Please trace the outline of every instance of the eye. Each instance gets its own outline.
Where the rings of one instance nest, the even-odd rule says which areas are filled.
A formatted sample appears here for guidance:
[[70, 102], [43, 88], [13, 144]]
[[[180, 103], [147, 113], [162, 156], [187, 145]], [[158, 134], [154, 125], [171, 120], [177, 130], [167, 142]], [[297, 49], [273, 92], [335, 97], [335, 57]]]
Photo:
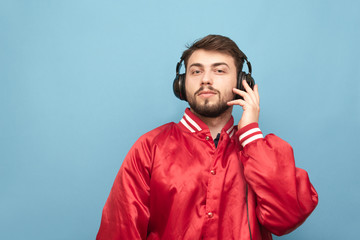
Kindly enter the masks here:
[[227, 72], [223, 69], [215, 69], [215, 73], [218, 74], [223, 74]]
[[192, 70], [191, 73], [193, 75], [197, 75], [201, 73], [201, 71], [199, 70]]

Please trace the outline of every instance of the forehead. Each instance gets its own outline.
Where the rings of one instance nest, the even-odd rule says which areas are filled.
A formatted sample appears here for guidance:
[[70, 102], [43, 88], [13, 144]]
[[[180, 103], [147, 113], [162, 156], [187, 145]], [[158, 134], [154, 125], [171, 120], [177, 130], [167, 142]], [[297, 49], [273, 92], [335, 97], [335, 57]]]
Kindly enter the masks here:
[[222, 52], [215, 51], [211, 51], [200, 49], [195, 51], [194, 51], [188, 60], [187, 65], [188, 66], [195, 63], [200, 64], [206, 66], [210, 66], [214, 64], [215, 63], [221, 63], [221, 62], [225, 63], [231, 68], [235, 68], [235, 62], [234, 58], [230, 55]]

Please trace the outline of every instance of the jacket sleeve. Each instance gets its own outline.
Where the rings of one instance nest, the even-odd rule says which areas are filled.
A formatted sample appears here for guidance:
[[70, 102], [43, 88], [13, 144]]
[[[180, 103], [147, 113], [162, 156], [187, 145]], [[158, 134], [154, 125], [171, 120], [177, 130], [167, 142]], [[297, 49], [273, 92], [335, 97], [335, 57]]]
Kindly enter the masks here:
[[236, 133], [243, 148], [240, 154], [240, 158], [244, 166], [244, 174], [247, 182], [256, 195], [257, 204], [256, 208], [256, 212], [258, 220], [267, 230], [276, 235], [282, 235], [290, 232], [302, 224], [315, 208], [318, 202], [318, 196], [310, 181], [306, 171], [296, 167], [292, 148], [289, 144], [273, 134], [269, 134], [264, 139], [257, 123], [253, 123], [244, 127]]
[[96, 239], [99, 240], [136, 239], [145, 239], [147, 234], [147, 228], [150, 214], [149, 213], [149, 198], [150, 190], [149, 186], [150, 176], [150, 154], [146, 142], [140, 138], [129, 151], [116, 177], [109, 196], [103, 209], [100, 227]]

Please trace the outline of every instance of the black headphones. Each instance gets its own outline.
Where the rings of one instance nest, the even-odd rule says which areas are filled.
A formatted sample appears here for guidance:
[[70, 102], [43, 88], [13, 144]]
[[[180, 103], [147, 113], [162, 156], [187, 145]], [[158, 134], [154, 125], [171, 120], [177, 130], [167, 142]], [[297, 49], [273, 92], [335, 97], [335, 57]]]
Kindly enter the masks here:
[[[173, 83], [173, 91], [176, 97], [180, 99], [181, 100], [187, 101], [186, 96], [185, 83], [185, 79], [186, 73], [180, 74], [180, 70], [182, 63], [184, 60], [182, 57], [178, 63], [177, 62], [176, 69], [176, 76]], [[250, 73], [245, 73], [244, 71], [240, 70], [238, 74], [237, 87], [239, 89], [243, 91], [245, 91], [244, 87], [242, 84], [242, 80], [246, 80], [249, 86], [253, 89], [255, 84], [255, 82], [251, 75], [252, 71], [251, 63], [248, 60], [245, 54], [243, 54], [242, 60], [247, 63], [248, 71]], [[242, 99], [242, 97], [238, 95], [236, 95], [235, 99]]]

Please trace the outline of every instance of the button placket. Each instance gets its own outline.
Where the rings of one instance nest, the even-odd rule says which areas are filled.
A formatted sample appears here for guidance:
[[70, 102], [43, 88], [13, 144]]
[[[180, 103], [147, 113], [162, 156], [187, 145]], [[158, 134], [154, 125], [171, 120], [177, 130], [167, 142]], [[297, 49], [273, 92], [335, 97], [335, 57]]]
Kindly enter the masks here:
[[208, 226], [212, 226], [210, 225], [215, 224], [217, 223], [215, 222], [217, 218], [214, 213], [218, 211], [218, 210], [216, 206], [216, 196], [214, 196], [215, 193], [214, 188], [216, 188], [216, 183], [213, 181], [216, 181], [216, 176], [215, 178], [216, 173], [215, 168], [215, 163], [217, 155], [215, 146], [211, 140], [213, 140], [213, 139], [210, 135], [206, 135], [203, 139], [209, 142], [208, 147], [213, 147], [213, 151], [209, 152], [210, 155], [208, 156], [210, 161], [208, 172], [211, 175], [208, 175], [208, 188], [206, 198], [205, 214], [208, 221], [209, 221]]

